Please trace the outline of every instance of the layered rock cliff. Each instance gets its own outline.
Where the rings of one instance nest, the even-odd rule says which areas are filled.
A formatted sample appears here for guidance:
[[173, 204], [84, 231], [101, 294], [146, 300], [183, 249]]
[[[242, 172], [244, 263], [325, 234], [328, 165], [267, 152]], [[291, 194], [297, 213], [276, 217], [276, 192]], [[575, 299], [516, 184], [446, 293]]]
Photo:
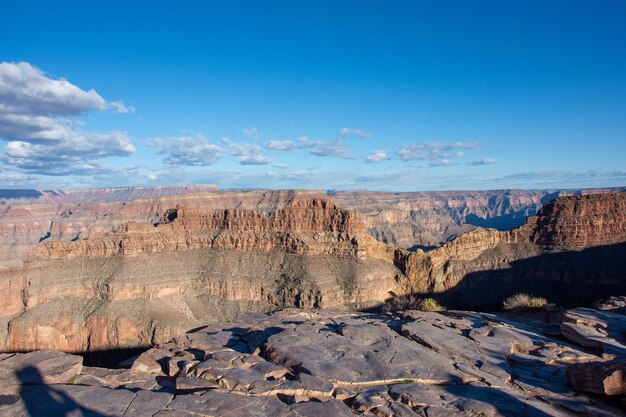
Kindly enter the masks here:
[[[326, 198], [326, 193], [319, 191], [218, 191], [212, 186], [182, 186], [178, 187], [134, 187], [115, 189], [77, 190], [0, 190], [0, 270], [19, 267], [26, 258], [29, 251], [41, 242], [82, 240], [102, 236], [125, 223], [133, 221], [148, 224], [156, 223], [166, 210], [178, 206], [207, 209], [224, 209], [245, 208], [267, 213], [284, 207], [295, 198]], [[542, 204], [559, 195], [571, 194], [573, 192], [505, 190], [488, 191], [466, 191], [407, 193], [345, 192], [332, 193], [332, 199], [340, 206], [360, 213], [368, 233], [382, 242], [406, 249], [433, 248], [455, 236], [477, 227], [489, 227], [506, 230], [522, 225], [527, 216], [535, 214]], [[594, 192], [606, 192], [610, 190], [594, 190]], [[578, 191], [585, 194], [591, 190]]]
[[[429, 252], [411, 252], [379, 242], [369, 235], [367, 215], [347, 209], [317, 191], [250, 191], [161, 196], [153, 200], [67, 205], [15, 205], [5, 210], [3, 220], [18, 218], [24, 223], [13, 222], [13, 231], [28, 236], [38, 225], [25, 222], [35, 208], [62, 210], [47, 236], [30, 251], [24, 264], [0, 271], [0, 338], [6, 351], [52, 348], [73, 351], [129, 348], [156, 343], [202, 323], [232, 319], [239, 311], [267, 311], [286, 307], [359, 309], [377, 306], [394, 294], [433, 293], [450, 305], [499, 305], [505, 297], [524, 290], [556, 302], [586, 301], [625, 292], [626, 233], [625, 228], [626, 198], [624, 192], [556, 198], [519, 228], [508, 231], [481, 228], [465, 233]], [[5, 256], [20, 252], [10, 249]]]
[[265, 311], [291, 306], [303, 308], [333, 307], [340, 308], [365, 308], [382, 303], [403, 278], [393, 262], [395, 249], [378, 242], [366, 233], [359, 216], [324, 199], [294, 199], [285, 206], [269, 213], [244, 208], [215, 210], [181, 207], [165, 210], [155, 226], [129, 222], [104, 236], [70, 242], [43, 242], [35, 248], [22, 268], [2, 273], [0, 291], [3, 317], [7, 322], [4, 350], [18, 351], [42, 348], [54, 348], [70, 351], [85, 351], [139, 346], [161, 341], [203, 322], [229, 319], [242, 310]]
[[436, 249], [427, 253], [420, 252], [404, 254], [403, 262], [414, 272], [410, 277], [417, 292], [439, 293], [446, 302], [472, 306], [484, 304], [499, 305], [504, 298], [517, 292], [529, 292], [547, 297], [552, 302], [590, 302], [597, 298], [626, 292], [626, 193], [610, 193], [558, 198], [544, 205], [537, 215], [529, 218], [525, 225], [510, 231], [500, 231], [493, 229], [477, 229], [464, 234]]

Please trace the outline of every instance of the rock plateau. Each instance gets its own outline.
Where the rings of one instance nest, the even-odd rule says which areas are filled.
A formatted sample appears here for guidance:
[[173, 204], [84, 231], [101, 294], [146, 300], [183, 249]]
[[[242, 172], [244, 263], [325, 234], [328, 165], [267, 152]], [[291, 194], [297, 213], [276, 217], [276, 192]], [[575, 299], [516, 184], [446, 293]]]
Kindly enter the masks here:
[[[309, 417], [326, 416], [430, 417], [437, 416], [475, 417], [624, 416], [625, 360], [614, 359], [616, 351], [626, 349], [623, 330], [626, 325], [626, 315], [589, 309], [575, 309], [564, 312], [508, 315], [455, 311], [432, 313], [413, 311], [382, 315], [323, 310], [311, 311], [287, 310], [270, 314], [242, 314], [233, 322], [200, 327], [146, 351], [123, 367], [113, 369], [83, 366], [82, 357], [51, 350], [0, 355], [0, 413], [4, 416], [74, 415], [105, 416]], [[602, 328], [605, 332], [594, 337], [596, 347], [588, 348], [586, 330]], [[574, 324], [578, 337], [563, 329], [565, 324]]]

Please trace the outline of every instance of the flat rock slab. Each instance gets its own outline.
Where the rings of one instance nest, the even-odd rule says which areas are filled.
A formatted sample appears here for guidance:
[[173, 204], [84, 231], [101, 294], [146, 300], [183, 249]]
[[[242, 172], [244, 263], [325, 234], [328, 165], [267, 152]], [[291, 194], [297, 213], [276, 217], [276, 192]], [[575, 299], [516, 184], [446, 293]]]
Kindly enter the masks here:
[[[561, 338], [555, 339], [543, 330], [558, 323], [551, 318], [549, 323], [538, 315], [504, 315], [458, 311], [435, 313], [408, 311], [395, 315], [378, 315], [319, 310], [315, 311], [288, 310], [270, 314], [243, 314], [238, 322], [206, 327], [177, 337], [172, 341], [148, 350], [134, 360], [132, 369], [112, 369], [81, 366], [81, 357], [52, 351], [0, 355], [0, 376], [9, 383], [0, 384], [0, 415], [15, 416], [83, 415], [87, 416], [222, 417], [321, 417], [325, 416], [430, 417], [592, 416], [615, 417], [624, 415], [624, 410], [615, 409], [616, 400], [608, 401], [603, 395], [625, 395], [624, 360], [618, 352], [622, 315], [578, 309], [565, 315], [564, 328], [573, 327], [577, 334], [600, 339], [604, 355], [599, 348], [579, 348]], [[614, 346], [614, 351], [607, 355], [607, 346]]]
[[0, 366], [0, 380], [5, 384], [56, 384], [67, 383], [81, 373], [83, 357], [52, 350], [42, 350], [21, 354], [15, 354], [3, 360]]
[[[102, 387], [70, 385], [22, 385], [19, 392], [20, 401], [12, 406], [0, 407], [0, 414], [7, 417], [28, 416], [63, 416], [116, 417], [122, 417], [137, 394], [128, 390], [114, 390]], [[158, 407], [153, 413], [159, 411]]]
[[429, 383], [460, 383], [464, 377], [450, 362], [432, 350], [410, 341], [387, 327], [369, 324], [341, 327], [337, 334], [332, 328], [300, 327], [286, 330], [270, 337], [265, 345], [264, 354], [271, 360], [295, 371], [307, 373], [345, 385], [357, 383], [382, 383], [404, 379], [414, 379]]
[[176, 397], [167, 407], [168, 410], [186, 412], [204, 416], [217, 417], [229, 416], [230, 417], [255, 417], [276, 416], [283, 412], [287, 409], [287, 405], [277, 399], [272, 397], [254, 396], [247, 396], [237, 393], [217, 391], [208, 391], [200, 395], [188, 395]]

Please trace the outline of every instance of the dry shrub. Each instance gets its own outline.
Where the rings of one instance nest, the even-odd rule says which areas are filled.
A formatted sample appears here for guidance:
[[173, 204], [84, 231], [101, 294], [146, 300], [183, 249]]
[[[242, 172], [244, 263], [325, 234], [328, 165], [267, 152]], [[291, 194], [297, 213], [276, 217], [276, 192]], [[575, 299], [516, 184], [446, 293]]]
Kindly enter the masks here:
[[421, 298], [420, 296], [413, 294], [408, 294], [406, 295], [396, 296], [386, 302], [383, 306], [383, 311], [388, 312], [410, 310], [416, 310], [428, 312], [444, 311], [446, 309], [438, 303], [434, 298]]
[[546, 299], [538, 297], [534, 297], [528, 294], [524, 293], [518, 293], [504, 300], [503, 305], [504, 310], [513, 311], [536, 310], [540, 310], [544, 308], [548, 303]]

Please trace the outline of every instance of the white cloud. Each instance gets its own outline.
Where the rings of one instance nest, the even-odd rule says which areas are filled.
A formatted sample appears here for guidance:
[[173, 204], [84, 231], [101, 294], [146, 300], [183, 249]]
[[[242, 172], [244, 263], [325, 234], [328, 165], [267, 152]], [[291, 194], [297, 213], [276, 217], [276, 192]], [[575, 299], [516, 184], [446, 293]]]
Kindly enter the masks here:
[[270, 163], [271, 163], [272, 159], [271, 158], [256, 154], [252, 154], [250, 155], [246, 155], [239, 157], [239, 161], [241, 165], [266, 165]]
[[265, 147], [265, 148], [270, 150], [285, 151], [292, 151], [295, 147], [294, 141], [288, 140], [280, 141], [282, 140], [269, 140]]
[[467, 164], [469, 165], [476, 166], [485, 165], [489, 165], [497, 163], [495, 158], [484, 158], [484, 159], [472, 161]]
[[418, 160], [429, 161], [429, 166], [447, 166], [452, 165], [451, 159], [464, 157], [462, 150], [469, 150], [478, 148], [481, 144], [477, 142], [456, 142], [452, 143], [432, 142], [428, 142], [411, 145], [407, 145], [402, 147], [396, 151], [396, 155], [403, 161], [411, 161]]
[[228, 146], [228, 152], [235, 156], [241, 156], [258, 155], [263, 151], [259, 145], [248, 143], [238, 143], [230, 141], [228, 138], [223, 138], [221, 142]]
[[309, 152], [314, 155], [322, 157], [334, 157], [346, 159], [350, 158], [348, 150], [345, 144], [342, 140], [337, 140], [333, 141], [317, 141], [309, 146], [306, 147], [310, 148]]
[[124, 105], [122, 101], [112, 101], [114, 102], [109, 102], [107, 106], [112, 109], [117, 113], [122, 113], [124, 114], [131, 113], [135, 112], [136, 108], [132, 106], [128, 106]]
[[194, 136], [185, 136], [149, 139], [148, 144], [156, 148], [160, 154], [165, 155], [163, 162], [169, 165], [207, 166], [215, 163], [226, 155], [236, 156], [241, 165], [263, 165], [271, 163], [271, 158], [261, 155], [262, 148], [255, 144], [234, 142], [227, 138], [222, 138], [220, 142], [222, 146], [209, 142], [201, 133]]
[[454, 164], [448, 159], [443, 158], [441, 159], [434, 160], [429, 162], [429, 166], [432, 167], [441, 167], [450, 166]]
[[347, 159], [350, 158], [348, 149], [343, 140], [326, 141], [318, 140], [312, 140], [305, 136], [300, 136], [295, 142], [290, 140], [281, 141], [275, 140], [271, 140], [266, 144], [265, 148], [270, 150], [291, 151], [297, 149], [308, 149], [311, 154], [322, 157], [335, 157]]
[[40, 115], [74, 116], [93, 109], [103, 110], [105, 106], [105, 100], [94, 90], [85, 91], [61, 78], [56, 80], [46, 77], [42, 71], [26, 62], [15, 63], [11, 62], [1, 62], [0, 67], [0, 101], [4, 106], [3, 112], [11, 111], [15, 114]]
[[298, 148], [309, 148], [321, 143], [322, 143], [322, 141], [309, 139], [309, 138], [305, 136], [300, 136], [296, 142], [295, 146]]
[[373, 163], [382, 162], [380, 161], [388, 160], [389, 158], [386, 151], [374, 151], [366, 158], [366, 162]]
[[3, 61], [0, 65], [0, 139], [8, 141], [1, 159], [9, 168], [25, 172], [46, 175], [90, 175], [103, 169], [96, 159], [114, 156], [128, 156], [136, 151], [127, 133], [121, 132], [97, 133], [78, 128], [83, 122], [77, 117], [90, 110], [103, 110], [106, 106], [105, 100], [94, 90], [85, 91], [62, 78], [56, 79], [49, 78], [39, 69], [26, 62], [12, 63]]
[[147, 142], [157, 149], [159, 153], [166, 156], [163, 161], [165, 164], [172, 165], [205, 166], [213, 164], [219, 160], [224, 155], [225, 151], [219, 146], [208, 142], [206, 138], [200, 134], [193, 136], [184, 136], [152, 139]]
[[372, 133], [371, 132], [367, 132], [361, 129], [355, 128], [349, 128], [345, 127], [340, 129], [339, 134], [342, 138], [351, 137], [356, 137], [362, 139], [368, 139], [372, 137]]

